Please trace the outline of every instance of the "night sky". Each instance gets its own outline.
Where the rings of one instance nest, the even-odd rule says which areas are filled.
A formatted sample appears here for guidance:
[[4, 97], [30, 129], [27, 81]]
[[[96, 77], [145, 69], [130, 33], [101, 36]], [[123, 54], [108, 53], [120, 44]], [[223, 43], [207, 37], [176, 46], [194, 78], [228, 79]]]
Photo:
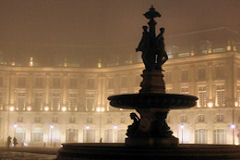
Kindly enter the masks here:
[[142, 15], [153, 4], [156, 9], [161, 13], [162, 17], [157, 19], [158, 27], [163, 26], [166, 28], [166, 36], [198, 30], [224, 26], [240, 31], [240, 0], [0, 0], [0, 53], [3, 54], [27, 56], [32, 56], [40, 54], [44, 55], [71, 54], [99, 56], [105, 54], [118, 54], [135, 52], [135, 49], [141, 37], [142, 27], [147, 21]]

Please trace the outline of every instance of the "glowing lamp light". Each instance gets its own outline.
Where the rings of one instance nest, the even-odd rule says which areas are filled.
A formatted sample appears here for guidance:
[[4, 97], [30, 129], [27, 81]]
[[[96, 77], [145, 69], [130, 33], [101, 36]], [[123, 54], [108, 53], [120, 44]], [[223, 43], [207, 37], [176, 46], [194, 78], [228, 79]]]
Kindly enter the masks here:
[[239, 105], [240, 104], [236, 101], [234, 104], [235, 104], [235, 107], [238, 107]]
[[49, 111], [49, 107], [47, 106], [45, 106], [44, 109], [44, 111]]
[[118, 129], [118, 126], [114, 125], [113, 128], [113, 129], [117, 130], [115, 129]]
[[54, 127], [54, 125], [50, 125], [50, 129], [53, 129]]
[[14, 111], [15, 107], [14, 109], [14, 106], [10, 106], [9, 110], [12, 111]]
[[104, 112], [105, 110], [105, 108], [103, 107], [97, 107], [96, 110], [98, 112]]
[[13, 126], [14, 128], [18, 128], [16, 127], [19, 125], [15, 124]]
[[90, 129], [90, 126], [85, 126], [85, 129], [88, 130]]
[[236, 125], [235, 124], [231, 124], [230, 127], [231, 129], [235, 129], [236, 127]]
[[101, 112], [104, 112], [105, 110], [105, 108], [103, 107], [101, 107]]
[[28, 145], [28, 144], [24, 142], [24, 146], [27, 147]]
[[98, 112], [102, 111], [101, 110], [100, 107], [97, 107], [96, 110]]
[[207, 104], [209, 108], [212, 108], [213, 107], [213, 103], [212, 102], [208, 102], [208, 104]]
[[31, 106], [28, 106], [27, 109], [27, 111], [31, 111], [32, 110]]
[[184, 129], [184, 125], [182, 123], [180, 126], [181, 129]]
[[67, 107], [64, 106], [60, 109], [64, 112], [67, 110]]

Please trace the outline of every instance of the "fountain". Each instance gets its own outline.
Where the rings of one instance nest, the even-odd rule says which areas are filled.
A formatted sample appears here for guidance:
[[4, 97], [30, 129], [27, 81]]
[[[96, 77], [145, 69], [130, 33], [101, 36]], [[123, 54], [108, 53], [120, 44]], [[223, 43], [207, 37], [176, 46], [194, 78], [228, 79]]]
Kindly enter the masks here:
[[160, 33], [156, 37], [155, 29], [156, 21], [153, 19], [161, 16], [152, 6], [149, 11], [143, 15], [150, 21], [148, 23], [149, 27], [143, 25], [143, 31], [142, 38], [136, 50], [142, 52], [142, 57], [145, 67], [142, 74], [143, 80], [140, 84], [141, 88], [138, 94], [127, 94], [110, 96], [108, 99], [110, 100], [110, 104], [115, 107], [131, 109], [136, 109], [140, 116], [140, 119], [135, 113], [131, 113], [130, 117], [134, 121], [132, 125], [129, 126], [127, 132], [126, 145], [140, 145], [147, 146], [145, 145], [164, 146], [176, 146], [178, 143], [178, 138], [173, 136], [171, 131], [166, 122], [166, 118], [168, 113], [170, 109], [181, 109], [193, 107], [196, 103], [197, 97], [188, 95], [172, 94], [166, 94], [165, 87], [162, 65], [166, 62], [168, 58], [164, 45], [164, 40], [163, 36], [165, 29], [160, 27]]
[[112, 106], [125, 109], [134, 109], [139, 113], [140, 117], [139, 117], [134, 113], [130, 113], [130, 117], [134, 122], [128, 126], [125, 143], [75, 143], [63, 144], [63, 146], [58, 152], [57, 160], [62, 160], [89, 160], [101, 160], [105, 159], [110, 160], [155, 159], [176, 160], [191, 160], [195, 159], [200, 160], [213, 160], [240, 159], [240, 149], [238, 146], [230, 145], [215, 145], [183, 144], [179, 144], [178, 139], [172, 135], [172, 132], [166, 122], [167, 113], [172, 109], [185, 109], [193, 107], [196, 103], [197, 97], [189, 95], [173, 94], [167, 94], [165, 90], [164, 76], [162, 66], [168, 59], [168, 57], [164, 47], [164, 38], [163, 36], [165, 29], [160, 27], [160, 33], [156, 36], [155, 26], [156, 24], [154, 18], [162, 16], [152, 7], [144, 15], [148, 20], [149, 18], [148, 27], [143, 25], [143, 31], [142, 38], [136, 50], [142, 52], [142, 57], [145, 67], [142, 74], [143, 79], [140, 85], [141, 88], [138, 94], [129, 94], [115, 95], [108, 97]]

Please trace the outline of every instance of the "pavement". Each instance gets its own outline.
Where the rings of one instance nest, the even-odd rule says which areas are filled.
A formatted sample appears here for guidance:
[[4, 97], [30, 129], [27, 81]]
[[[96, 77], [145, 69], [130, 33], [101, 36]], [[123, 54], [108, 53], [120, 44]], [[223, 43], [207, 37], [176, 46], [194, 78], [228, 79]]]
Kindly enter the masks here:
[[8, 149], [4, 147], [0, 147], [0, 160], [55, 160], [58, 148], [46, 148], [30, 147], [26, 147], [22, 148], [20, 147], [12, 148]]

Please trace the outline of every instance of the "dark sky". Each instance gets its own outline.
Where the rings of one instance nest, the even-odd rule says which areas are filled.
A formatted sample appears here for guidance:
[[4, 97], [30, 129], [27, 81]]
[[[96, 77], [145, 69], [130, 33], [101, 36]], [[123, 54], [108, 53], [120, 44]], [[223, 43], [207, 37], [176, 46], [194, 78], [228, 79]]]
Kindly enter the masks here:
[[0, 0], [0, 52], [7, 54], [17, 54], [25, 56], [40, 54], [62, 54], [75, 53], [91, 55], [108, 53], [115, 54], [119, 54], [123, 52], [133, 53], [141, 36], [141, 26], [145, 24], [146, 20], [142, 15], [149, 8], [152, 3], [161, 14], [162, 18], [157, 19], [158, 27], [163, 26], [166, 28], [166, 34], [168, 35], [221, 26], [226, 26], [240, 31], [240, 0]]

